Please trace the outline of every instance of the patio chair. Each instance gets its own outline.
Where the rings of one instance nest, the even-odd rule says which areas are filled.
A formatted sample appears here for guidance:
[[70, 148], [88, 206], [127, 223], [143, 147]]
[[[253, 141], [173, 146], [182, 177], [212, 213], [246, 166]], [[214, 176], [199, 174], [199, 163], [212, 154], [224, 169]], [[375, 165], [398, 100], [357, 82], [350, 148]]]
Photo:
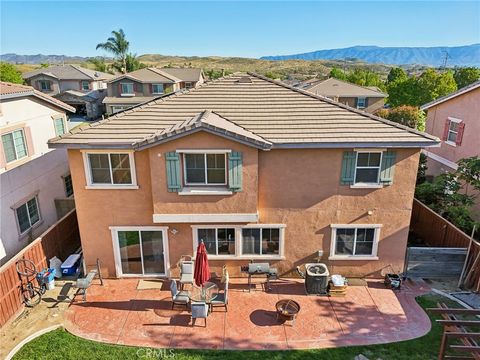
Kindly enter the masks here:
[[173, 310], [175, 305], [184, 305], [188, 310], [188, 305], [190, 301], [189, 295], [187, 291], [180, 291], [178, 290], [176, 280], [172, 280], [170, 287], [172, 298], [172, 308]]
[[192, 302], [191, 305], [191, 310], [192, 326], [194, 326], [195, 319], [200, 318], [204, 318], [205, 320], [205, 328], [207, 325], [207, 319], [209, 311], [209, 308], [206, 302]]
[[185, 284], [188, 284], [193, 285], [194, 266], [194, 262], [190, 256], [182, 256], [180, 260], [178, 265], [180, 269], [180, 281], [182, 291], [183, 289]]
[[228, 281], [226, 281], [224, 285], [224, 289], [223, 292], [219, 293], [210, 303], [210, 307], [211, 311], [213, 311], [213, 307], [225, 307], [225, 312], [229, 311], [228, 310], [227, 308], [228, 302]]

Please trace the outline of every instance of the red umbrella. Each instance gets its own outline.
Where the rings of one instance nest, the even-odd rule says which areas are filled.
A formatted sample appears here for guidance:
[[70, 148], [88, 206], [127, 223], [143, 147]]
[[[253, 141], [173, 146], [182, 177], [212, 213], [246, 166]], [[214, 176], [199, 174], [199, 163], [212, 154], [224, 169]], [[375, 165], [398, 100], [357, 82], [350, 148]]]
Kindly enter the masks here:
[[194, 278], [195, 282], [197, 286], [201, 286], [210, 279], [210, 274], [208, 261], [206, 249], [205, 245], [202, 240], [198, 246], [197, 251], [195, 263]]

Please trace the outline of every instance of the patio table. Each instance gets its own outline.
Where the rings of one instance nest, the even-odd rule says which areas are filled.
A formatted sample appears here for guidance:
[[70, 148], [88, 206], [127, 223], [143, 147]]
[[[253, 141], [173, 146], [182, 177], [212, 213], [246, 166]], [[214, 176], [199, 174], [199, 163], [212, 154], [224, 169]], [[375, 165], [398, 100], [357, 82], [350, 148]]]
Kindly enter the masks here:
[[207, 303], [209, 303], [217, 297], [218, 295], [219, 288], [218, 287], [215, 283], [211, 282], [207, 282], [202, 286], [204, 287], [200, 287], [194, 286], [193, 288], [190, 292], [190, 299], [193, 301], [203, 301]]

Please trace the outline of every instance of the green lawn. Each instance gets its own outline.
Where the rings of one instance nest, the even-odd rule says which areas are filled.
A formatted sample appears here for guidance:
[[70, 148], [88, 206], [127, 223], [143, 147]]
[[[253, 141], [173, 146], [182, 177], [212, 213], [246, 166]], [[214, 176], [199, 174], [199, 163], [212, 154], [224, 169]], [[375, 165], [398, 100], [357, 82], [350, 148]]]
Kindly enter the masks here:
[[[431, 332], [423, 337], [416, 339], [392, 344], [348, 347], [329, 349], [307, 350], [277, 351], [268, 352], [260, 351], [180, 350], [172, 349], [174, 357], [169, 357], [169, 350], [148, 349], [114, 345], [110, 345], [82, 339], [72, 335], [63, 330], [59, 329], [43, 335], [27, 344], [14, 356], [15, 360], [47, 359], [52, 360], [60, 359], [67, 360], [119, 359], [160, 359], [193, 360], [222, 360], [227, 358], [234, 360], [264, 360], [268, 355], [268, 359], [310, 359], [347, 360], [352, 359], [360, 353], [372, 360], [379, 358], [386, 360], [417, 360], [436, 359], [438, 352], [442, 329], [433, 321]], [[437, 295], [426, 295], [416, 299], [423, 308], [436, 307], [438, 300], [452, 307], [458, 307], [457, 304]], [[433, 320], [437, 317], [428, 315]], [[152, 351], [151, 356], [148, 355], [148, 351]], [[155, 356], [154, 351], [158, 352]]]

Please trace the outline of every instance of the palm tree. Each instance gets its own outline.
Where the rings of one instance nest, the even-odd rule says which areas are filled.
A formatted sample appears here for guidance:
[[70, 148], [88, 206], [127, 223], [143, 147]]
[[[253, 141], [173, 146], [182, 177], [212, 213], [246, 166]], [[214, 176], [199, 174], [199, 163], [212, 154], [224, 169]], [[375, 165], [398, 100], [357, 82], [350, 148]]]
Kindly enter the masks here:
[[117, 59], [121, 64], [121, 70], [123, 73], [127, 73], [127, 60], [126, 60], [129, 47], [129, 42], [126, 40], [124, 31], [121, 28], [117, 31], [112, 31], [112, 37], [109, 37], [105, 43], [101, 43], [97, 44], [96, 49], [102, 49], [115, 55]]

